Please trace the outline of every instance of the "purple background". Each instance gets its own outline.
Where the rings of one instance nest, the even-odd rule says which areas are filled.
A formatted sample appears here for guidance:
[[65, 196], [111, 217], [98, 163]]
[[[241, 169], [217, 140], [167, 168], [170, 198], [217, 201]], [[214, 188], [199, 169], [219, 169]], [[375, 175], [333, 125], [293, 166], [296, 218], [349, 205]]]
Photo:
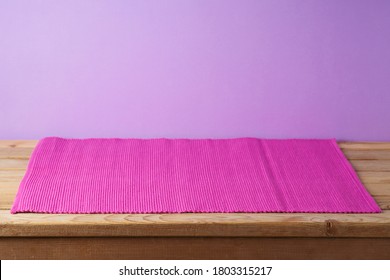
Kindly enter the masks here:
[[356, 0], [283, 0], [240, 0], [94, 1], [0, 1], [0, 139], [29, 139], [47, 136], [80, 137], [142, 137], [224, 138], [248, 136], [270, 138], [336, 138], [340, 140], [367, 140], [390, 141], [390, 1]]

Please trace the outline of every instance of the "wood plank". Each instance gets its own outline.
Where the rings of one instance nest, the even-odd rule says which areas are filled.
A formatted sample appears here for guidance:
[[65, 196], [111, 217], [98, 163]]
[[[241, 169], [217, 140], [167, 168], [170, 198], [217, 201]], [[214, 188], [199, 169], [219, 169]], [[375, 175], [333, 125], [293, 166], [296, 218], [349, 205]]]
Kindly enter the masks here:
[[356, 150], [390, 150], [390, 142], [346, 142], [340, 141], [339, 140], [338, 145], [341, 149]]
[[[366, 188], [371, 194], [376, 195], [390, 195], [390, 182], [386, 183], [376, 183], [368, 182], [363, 179], [363, 183]], [[6, 193], [10, 191], [14, 192], [14, 190], [17, 190], [23, 177], [24, 176], [18, 176], [20, 177], [2, 178], [0, 176], [0, 189], [2, 194]]]
[[363, 160], [379, 160], [384, 159], [389, 160], [390, 158], [390, 150], [356, 150], [342, 149], [343, 152], [346, 157], [350, 160], [358, 159]]
[[[376, 171], [374, 172], [383, 171], [390, 171], [390, 160], [361, 160], [352, 159], [350, 162], [356, 171]], [[8, 158], [6, 159], [0, 159], [0, 170], [10, 170], [14, 169], [21, 170], [26, 170], [28, 162], [28, 158]]]
[[[390, 209], [390, 185], [376, 184], [372, 184], [365, 187], [371, 194], [379, 205], [381, 209], [385, 210]], [[0, 188], [1, 192], [0, 199], [0, 209], [10, 209], [12, 205], [16, 195], [18, 189], [19, 183], [14, 182], [9, 185], [2, 185], [0, 182]]]
[[195, 237], [163, 238], [125, 238], [118, 237], [114, 238], [0, 238], [0, 259], [7, 259], [122, 259], [127, 260], [138, 259], [272, 259], [371, 259], [375, 260], [380, 259], [386, 260], [390, 258], [390, 239], [374, 238], [275, 238], [225, 238]]
[[8, 182], [20, 181], [23, 177], [25, 173], [26, 170], [19, 170], [16, 169], [12, 170], [0, 170], [0, 181], [3, 182]]
[[350, 160], [350, 162], [355, 170], [358, 171], [376, 171], [374, 172], [383, 171], [390, 171], [390, 160]]
[[277, 237], [390, 237], [390, 211], [386, 209], [383, 213], [367, 214], [327, 214], [305, 213], [195, 213], [169, 214], [40, 214], [25, 213], [13, 215], [7, 210], [0, 210], [0, 236], [7, 237], [17, 236], [21, 237], [66, 236], [70, 237], [101, 236], [211, 236]]
[[[361, 171], [358, 171], [357, 173], [360, 179], [365, 186], [375, 191], [376, 194], [380, 194], [378, 191], [386, 189], [386, 190], [383, 194], [388, 194], [388, 189], [390, 186], [390, 172]], [[13, 170], [0, 170], [0, 189], [6, 186], [13, 186], [16, 188], [18, 187], [25, 174], [25, 170], [15, 169]]]
[[[338, 144], [341, 149], [358, 150], [390, 150], [390, 142], [357, 142], [339, 141]], [[0, 147], [11, 147], [18, 148], [16, 147], [25, 148], [34, 148], [38, 142], [38, 140], [0, 140]]]
[[1, 178], [0, 181], [0, 189], [2, 194], [7, 193], [9, 191], [13, 191], [18, 188], [21, 181], [22, 180], [16, 180], [16, 179], [13, 181], [7, 181], [3, 182]]
[[0, 147], [4, 147], [19, 148], [34, 148], [38, 142], [38, 140], [0, 140]]
[[[371, 193], [375, 195], [390, 195], [390, 172], [359, 172], [358, 174], [360, 179], [368, 190]], [[0, 188], [3, 194], [9, 190], [16, 189], [18, 188], [20, 183], [23, 178], [25, 171], [21, 170], [0, 170]]]
[[366, 171], [358, 171], [357, 173], [360, 179], [363, 183], [364, 184], [368, 184], [372, 183], [377, 184], [390, 184], [390, 172], [386, 172]]
[[390, 196], [390, 184], [386, 183], [384, 184], [368, 183], [364, 185], [366, 186], [365, 187], [371, 195], [376, 196]]
[[[345, 143], [340, 143], [340, 145], [343, 149], [344, 154], [349, 158], [356, 171], [390, 171], [390, 147], [390, 143]], [[25, 141], [21, 140], [12, 140], [6, 141], [0, 141], [0, 170], [17, 169], [25, 169], [27, 166], [28, 160], [37, 141], [29, 140]], [[378, 147], [384, 148], [387, 147], [387, 150], [379, 150]], [[365, 161], [371, 159], [376, 161]], [[355, 150], [357, 146], [359, 149]]]
[[[16, 190], [7, 194], [3, 195], [0, 196], [0, 210], [7, 210], [11, 209], [14, 200], [16, 196], [17, 191]], [[374, 195], [373, 197], [379, 206], [382, 210], [390, 210], [390, 196], [376, 196]]]
[[15, 192], [3, 195], [3, 193], [0, 197], [0, 210], [7, 210], [11, 209], [13, 202], [16, 196], [16, 190]]
[[373, 197], [379, 206], [382, 210], [389, 210], [390, 208], [390, 196], [373, 196]]
[[[389, 184], [390, 182], [390, 172], [386, 171], [357, 171], [357, 173], [359, 177], [364, 184], [366, 183]], [[15, 169], [1, 170], [0, 168], [0, 185], [2, 181], [3, 182], [20, 182], [22, 179], [26, 171], [26, 169]]]
[[[390, 150], [353, 150], [343, 149], [343, 152], [348, 159], [352, 160], [356, 159], [365, 160], [369, 159], [370, 160], [390, 159]], [[33, 148], [22, 148], [0, 147], [0, 159], [29, 159], [33, 151]]]
[[[0, 199], [0, 209], [10, 209], [12, 205], [18, 189], [22, 177], [19, 173], [19, 177], [10, 177], [4, 180], [4, 179], [0, 177], [0, 188], [1, 192]], [[379, 205], [383, 210], [390, 209], [390, 183], [365, 183], [366, 188], [376, 200]]]
[[0, 162], [0, 170], [11, 170], [15, 169], [20, 170], [26, 170], [28, 163], [28, 159], [1, 159]]
[[0, 159], [29, 159], [32, 153], [33, 149], [34, 148], [11, 148], [5, 147], [7, 148], [1, 147], [0, 148]]
[[[390, 160], [350, 160], [350, 162], [356, 171], [365, 171], [363, 172], [372, 171], [376, 171], [374, 172], [383, 171], [390, 171]], [[20, 170], [26, 170], [28, 163], [28, 158], [15, 158], [13, 159], [0, 159], [0, 170], [11, 170], [15, 169]]]
[[[37, 141], [0, 141], [0, 208], [5, 209], [0, 211], [0, 236], [38, 237], [43, 236], [66, 236], [73, 237], [96, 236], [170, 236], [209, 236], [282, 237], [310, 236], [315, 237], [370, 237], [375, 236], [390, 237], [390, 211], [379, 214], [279, 214], [275, 213], [257, 214], [190, 214], [136, 215], [121, 214], [111, 215], [100, 214], [88, 215], [26, 214], [9, 215], [9, 209], [13, 202], [20, 181], [23, 177], [28, 161], [27, 153], [31, 152]], [[343, 150], [351, 159], [352, 165], [357, 169], [358, 175], [380, 205], [382, 209], [390, 209], [389, 182], [390, 176], [389, 161], [385, 149], [390, 149], [390, 143], [341, 143]]]

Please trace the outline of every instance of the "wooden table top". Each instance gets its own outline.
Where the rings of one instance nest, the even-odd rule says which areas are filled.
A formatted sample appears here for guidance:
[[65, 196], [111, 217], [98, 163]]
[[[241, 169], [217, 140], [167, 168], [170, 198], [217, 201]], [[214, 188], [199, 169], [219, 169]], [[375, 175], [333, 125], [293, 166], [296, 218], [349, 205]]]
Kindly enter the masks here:
[[37, 142], [36, 140], [0, 140], [0, 237], [85, 237], [122, 236], [133, 237], [137, 236], [172, 237], [186, 236], [196, 237], [200, 236], [233, 237], [390, 237], [390, 143], [358, 142], [340, 142], [339, 145], [354, 167], [363, 183], [384, 212], [375, 214], [324, 214], [284, 213], [194, 213], [172, 214], [43, 214], [23, 213], [11, 215], [10, 210], [20, 182], [24, 175], [30, 155]]

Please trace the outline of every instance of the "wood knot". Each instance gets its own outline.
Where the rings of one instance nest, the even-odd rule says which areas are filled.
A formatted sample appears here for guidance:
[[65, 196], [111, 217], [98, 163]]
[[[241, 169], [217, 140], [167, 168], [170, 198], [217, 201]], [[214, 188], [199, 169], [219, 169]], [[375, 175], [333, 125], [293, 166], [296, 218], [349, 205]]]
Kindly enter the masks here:
[[325, 232], [326, 236], [334, 236], [336, 232], [336, 221], [330, 219], [325, 221]]

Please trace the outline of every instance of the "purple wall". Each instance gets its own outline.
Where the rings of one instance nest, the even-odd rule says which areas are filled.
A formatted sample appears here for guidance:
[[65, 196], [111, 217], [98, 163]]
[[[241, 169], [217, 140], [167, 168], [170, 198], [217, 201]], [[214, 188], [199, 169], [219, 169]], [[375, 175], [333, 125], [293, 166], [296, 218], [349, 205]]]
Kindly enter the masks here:
[[271, 138], [326, 138], [335, 137], [340, 140], [367, 140], [390, 141], [390, 1], [302, 0], [238, 0], [96, 1], [62, 1], [0, 1], [0, 139], [29, 139], [52, 135], [68, 137], [153, 137], [218, 138], [249, 136]]

